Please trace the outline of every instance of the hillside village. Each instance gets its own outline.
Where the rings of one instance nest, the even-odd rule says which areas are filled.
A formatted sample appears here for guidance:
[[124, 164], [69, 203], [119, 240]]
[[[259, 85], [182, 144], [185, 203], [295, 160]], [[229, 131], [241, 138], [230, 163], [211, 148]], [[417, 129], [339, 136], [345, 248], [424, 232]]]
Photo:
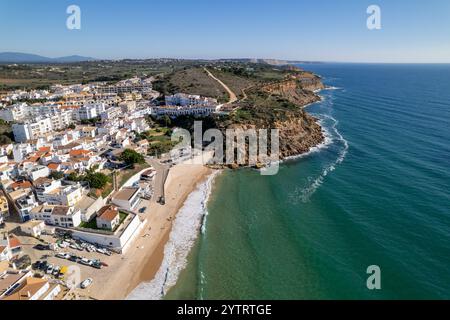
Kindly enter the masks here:
[[[181, 93], [166, 96], [161, 102], [160, 93], [152, 89], [153, 78], [131, 78], [114, 84], [106, 83], [63, 85], [52, 85], [49, 90], [13, 90], [0, 96], [0, 117], [2, 124], [11, 127], [13, 142], [0, 145], [0, 299], [43, 300], [80, 298], [84, 294], [76, 293], [93, 282], [97, 272], [105, 272], [114, 257], [127, 251], [142, 230], [150, 214], [149, 201], [157, 201], [164, 205], [164, 181], [167, 169], [158, 158], [164, 159], [164, 149], [150, 147], [169, 140], [170, 130], [153, 123], [150, 117], [176, 117], [180, 115], [206, 116], [220, 110], [217, 99]], [[85, 269], [90, 277], [74, 287], [68, 283], [68, 266], [74, 263]], [[155, 181], [157, 175], [163, 176], [157, 186]]]

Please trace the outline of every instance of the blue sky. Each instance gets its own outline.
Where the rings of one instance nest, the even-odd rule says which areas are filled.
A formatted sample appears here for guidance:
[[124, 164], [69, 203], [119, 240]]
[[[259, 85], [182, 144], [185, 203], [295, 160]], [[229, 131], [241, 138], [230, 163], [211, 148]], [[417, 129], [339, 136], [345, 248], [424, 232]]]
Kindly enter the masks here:
[[[450, 62], [450, 0], [291, 0], [225, 0], [167, 0], [163, 1], [117, 0], [0, 0], [0, 51], [13, 51], [39, 54], [52, 57], [76, 54], [102, 58], [140, 58], [163, 57], [198, 58], [271, 58], [304, 60], [360, 62]], [[372, 4], [380, 5], [382, 29], [369, 31], [366, 26], [367, 7]], [[81, 8], [81, 30], [70, 30], [66, 29], [67, 7], [73, 3]]]

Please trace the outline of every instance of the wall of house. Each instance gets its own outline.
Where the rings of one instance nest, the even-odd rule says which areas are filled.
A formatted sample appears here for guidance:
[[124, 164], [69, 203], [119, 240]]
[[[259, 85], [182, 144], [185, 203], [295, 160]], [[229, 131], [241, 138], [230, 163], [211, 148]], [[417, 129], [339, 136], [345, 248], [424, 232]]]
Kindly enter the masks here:
[[145, 223], [141, 222], [138, 215], [135, 215], [132, 220], [128, 225], [125, 231], [120, 235], [116, 234], [109, 234], [106, 232], [89, 232], [78, 230], [73, 230], [72, 238], [77, 239], [107, 247], [121, 253], [124, 253], [132, 241], [139, 233], [144, 224]]

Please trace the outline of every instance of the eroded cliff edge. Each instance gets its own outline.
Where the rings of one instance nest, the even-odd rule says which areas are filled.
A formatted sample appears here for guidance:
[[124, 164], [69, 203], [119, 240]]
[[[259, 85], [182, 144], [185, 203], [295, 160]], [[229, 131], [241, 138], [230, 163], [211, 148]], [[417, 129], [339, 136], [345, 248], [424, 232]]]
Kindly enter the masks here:
[[325, 88], [320, 77], [312, 73], [299, 70], [295, 70], [284, 79], [256, 86], [248, 90], [246, 98], [238, 102], [235, 110], [230, 113], [229, 117], [218, 121], [217, 126], [224, 130], [228, 128], [252, 129], [279, 129], [280, 141], [280, 159], [303, 154], [324, 141], [322, 129], [317, 119], [306, 112], [304, 107], [321, 99], [317, 92]]

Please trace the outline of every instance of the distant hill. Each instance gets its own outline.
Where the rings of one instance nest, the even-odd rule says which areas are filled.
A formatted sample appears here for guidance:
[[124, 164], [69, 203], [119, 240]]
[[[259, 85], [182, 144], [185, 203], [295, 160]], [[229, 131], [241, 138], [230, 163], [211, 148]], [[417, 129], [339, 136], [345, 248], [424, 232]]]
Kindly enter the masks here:
[[75, 55], [55, 58], [51, 58], [38, 55], [32, 54], [13, 52], [2, 52], [0, 55], [0, 63], [66, 63], [75, 62], [92, 61], [96, 59], [90, 57], [86, 57]]

